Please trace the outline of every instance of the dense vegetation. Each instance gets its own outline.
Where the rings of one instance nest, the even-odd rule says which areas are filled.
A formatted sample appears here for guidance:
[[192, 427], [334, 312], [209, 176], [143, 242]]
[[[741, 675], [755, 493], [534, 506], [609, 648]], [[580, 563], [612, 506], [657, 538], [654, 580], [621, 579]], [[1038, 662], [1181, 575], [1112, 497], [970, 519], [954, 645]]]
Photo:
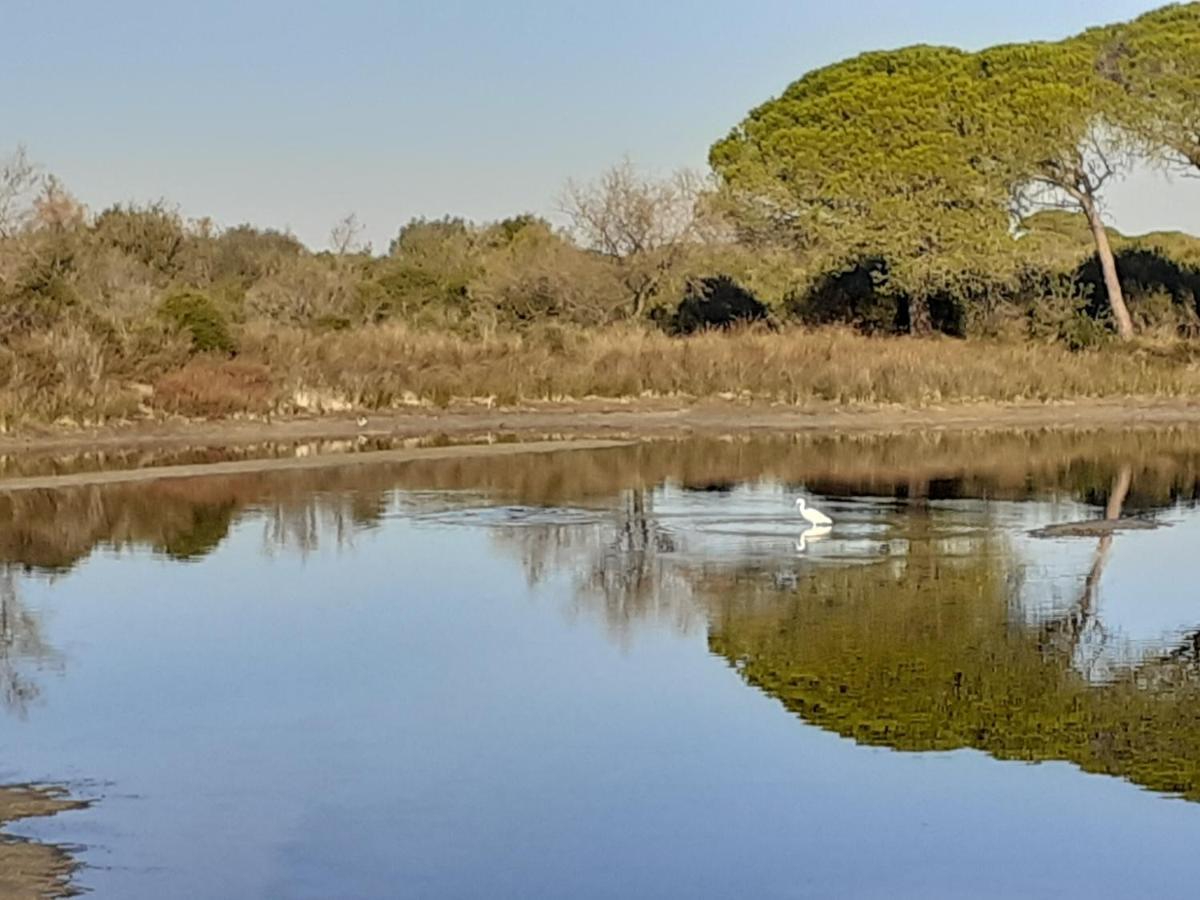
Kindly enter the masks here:
[[[362, 245], [353, 215], [331, 230], [329, 251], [314, 252], [286, 233], [246, 225], [220, 230], [207, 220], [187, 221], [167, 204], [123, 205], [91, 213], [18, 150], [0, 163], [0, 425], [38, 419], [100, 420], [169, 411], [202, 415], [443, 403], [471, 397], [503, 402], [597, 395], [745, 393], [779, 402], [1050, 398], [1110, 394], [1196, 394], [1189, 343], [1200, 325], [1200, 239], [1176, 233], [1130, 238], [1103, 227], [1103, 189], [1139, 159], [1194, 172], [1200, 165], [1200, 3], [1188, 3], [1056, 43], [1010, 45], [974, 53], [924, 46], [868, 54], [810, 73], [761, 106], [710, 151], [713, 176], [647, 177], [627, 162], [562, 192], [563, 229], [528, 214], [482, 225], [453, 218], [409, 221], [382, 254]], [[850, 335], [813, 335], [811, 326], [837, 324], [868, 333], [932, 332], [1030, 345], [1003, 351], [1035, 373], [1013, 379], [977, 354], [919, 342], [882, 351]], [[1104, 347], [1113, 331], [1121, 337], [1170, 338], [1140, 344], [1133, 356]], [[754, 322], [759, 333], [716, 339], [696, 332]]]

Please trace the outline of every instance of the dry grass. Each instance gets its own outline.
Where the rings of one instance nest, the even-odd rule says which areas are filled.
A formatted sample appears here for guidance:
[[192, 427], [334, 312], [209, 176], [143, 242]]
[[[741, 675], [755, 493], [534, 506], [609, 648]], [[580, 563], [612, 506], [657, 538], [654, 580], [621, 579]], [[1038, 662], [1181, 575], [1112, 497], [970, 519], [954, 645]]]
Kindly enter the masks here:
[[241, 352], [235, 361], [199, 357], [185, 363], [177, 352], [162, 353], [152, 365], [145, 355], [103, 342], [79, 329], [33, 336], [0, 353], [0, 422], [7, 426], [66, 418], [83, 422], [161, 413], [205, 417], [253, 414], [485, 402], [496, 405], [589, 398], [740, 398], [781, 404], [922, 405], [979, 401], [1029, 402], [1112, 397], [1200, 398], [1200, 345], [1179, 342], [1106, 347], [1079, 353], [1051, 344], [862, 336], [842, 329], [708, 333], [680, 339], [637, 328], [586, 330], [546, 327], [523, 333], [497, 333], [471, 337], [391, 325], [328, 333], [250, 325], [240, 336]]
[[844, 330], [712, 333], [680, 339], [637, 328], [577, 332], [554, 328], [521, 335], [498, 335], [472, 339], [394, 327], [321, 335], [298, 331], [246, 335], [246, 356], [265, 363], [289, 389], [307, 388], [327, 391], [360, 408], [381, 408], [416, 400], [444, 404], [456, 399], [492, 397], [497, 404], [585, 398], [748, 396], [760, 400], [793, 404], [817, 403], [922, 405], [981, 400], [1010, 402], [1122, 396], [1189, 397], [1200, 394], [1200, 375], [1189, 348], [1176, 349], [1173, 356], [1147, 346], [1074, 353], [1054, 345], [972, 342], [951, 339], [869, 338]]
[[276, 392], [270, 370], [264, 365], [237, 360], [227, 361], [203, 357], [190, 361], [178, 370], [168, 372], [155, 383], [153, 395], [156, 407], [166, 411], [215, 418], [243, 413], [266, 413], [274, 406]]

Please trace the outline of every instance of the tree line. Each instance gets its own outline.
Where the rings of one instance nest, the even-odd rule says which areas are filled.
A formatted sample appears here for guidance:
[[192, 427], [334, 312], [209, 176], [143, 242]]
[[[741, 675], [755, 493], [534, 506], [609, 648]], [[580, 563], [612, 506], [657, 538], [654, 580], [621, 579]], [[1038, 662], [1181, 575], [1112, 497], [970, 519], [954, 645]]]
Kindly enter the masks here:
[[1100, 270], [1107, 307], [1119, 335], [1128, 340], [1135, 332], [1112, 242], [1101, 215], [1104, 189], [1139, 159], [1192, 174], [1200, 172], [1200, 3], [1167, 6], [1131, 22], [1092, 30], [1064, 41], [1014, 44], [969, 53], [951, 48], [923, 46], [867, 54], [805, 75], [779, 97], [760, 106], [711, 150], [710, 160], [736, 208], [735, 220], [774, 241], [785, 240], [825, 258], [830, 271], [878, 259], [887, 291], [904, 298], [910, 330], [923, 333], [932, 329], [933, 300], [945, 296], [969, 301], [971, 292], [1020, 283], [1029, 263], [1016, 238], [1045, 210], [1067, 210], [1085, 221]]
[[1200, 173], [1200, 3], [1187, 3], [1057, 42], [1014, 44], [974, 53], [931, 45], [868, 53], [804, 75], [777, 97], [756, 108], [710, 151], [711, 172], [652, 176], [623, 161], [594, 180], [567, 184], [560, 198], [560, 226], [528, 213], [482, 225], [452, 217], [407, 222], [383, 253], [361, 244], [359, 222], [351, 215], [331, 229], [329, 250], [313, 251], [289, 233], [247, 225], [221, 229], [207, 219], [187, 220], [167, 203], [123, 204], [92, 213], [18, 149], [0, 163], [0, 374], [26, 338], [67, 326], [85, 331], [116, 355], [153, 356], [167, 339], [184, 340], [197, 352], [237, 353], [239, 328], [255, 321], [326, 332], [397, 322], [470, 334], [556, 323], [589, 328], [632, 321], [678, 333], [742, 322], [848, 323], [867, 331], [1046, 337], [1082, 347], [1142, 327], [1187, 334], [1200, 330], [1200, 241], [1177, 233], [1128, 238], [1104, 226], [1104, 191], [1139, 159], [1180, 172]]

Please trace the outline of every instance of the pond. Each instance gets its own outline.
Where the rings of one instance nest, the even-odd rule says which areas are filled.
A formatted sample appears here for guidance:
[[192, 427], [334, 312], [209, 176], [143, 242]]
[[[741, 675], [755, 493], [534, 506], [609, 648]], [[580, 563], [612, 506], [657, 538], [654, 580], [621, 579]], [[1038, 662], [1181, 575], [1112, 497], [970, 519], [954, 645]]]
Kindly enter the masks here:
[[[80, 865], [73, 884], [101, 898], [556, 897], [1094, 897], [1191, 891], [1200, 825], [1200, 600], [1192, 567], [1200, 540], [1200, 431], [1149, 431], [698, 438], [589, 449], [0, 493], [0, 785], [58, 784], [89, 806], [6, 826], [29, 845], [68, 849]], [[1152, 528], [1034, 534], [1045, 525], [1129, 517]], [[793, 502], [802, 495], [835, 519], [829, 532], [807, 532]]]

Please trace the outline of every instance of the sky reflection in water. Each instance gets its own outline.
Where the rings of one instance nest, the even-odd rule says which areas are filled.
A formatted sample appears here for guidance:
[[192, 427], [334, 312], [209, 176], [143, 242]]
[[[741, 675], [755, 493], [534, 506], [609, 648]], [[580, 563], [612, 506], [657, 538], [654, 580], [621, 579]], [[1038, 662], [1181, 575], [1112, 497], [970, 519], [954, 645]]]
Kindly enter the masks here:
[[[1200, 800], [1200, 613], [1189, 569], [1199, 533], [1200, 434], [1172, 432], [1108, 436], [1020, 435], [821, 440], [696, 441], [535, 459], [462, 460], [365, 470], [262, 475], [0, 497], [0, 587], [0, 782], [63, 781], [98, 804], [14, 830], [49, 841], [83, 844], [81, 883], [103, 897], [681, 896], [1117, 896], [1190, 887], [1200, 819]], [[1111, 514], [1116, 496], [1121, 513], [1151, 516], [1171, 527], [1099, 538], [1037, 539], [1027, 533], [1039, 525]], [[796, 550], [801, 527], [790, 501], [802, 488], [838, 520], [833, 532]]]

